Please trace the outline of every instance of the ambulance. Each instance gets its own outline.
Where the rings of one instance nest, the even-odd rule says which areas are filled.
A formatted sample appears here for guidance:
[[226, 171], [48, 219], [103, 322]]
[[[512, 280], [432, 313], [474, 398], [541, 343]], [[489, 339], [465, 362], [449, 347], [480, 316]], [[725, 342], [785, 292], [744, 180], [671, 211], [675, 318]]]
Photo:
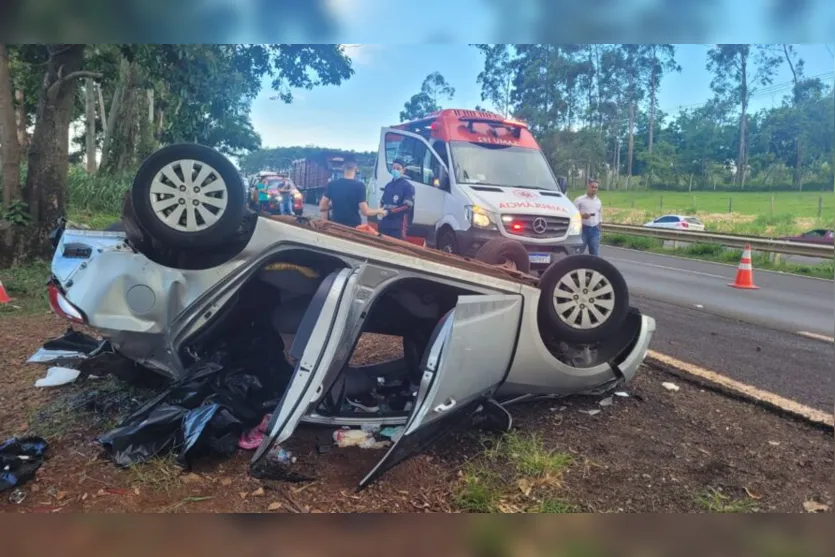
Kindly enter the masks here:
[[580, 213], [561, 189], [549, 164], [526, 124], [490, 112], [456, 109], [446, 109], [431, 114], [425, 118], [382, 129], [377, 159], [370, 186], [369, 205], [378, 207], [385, 185], [392, 180], [391, 167], [395, 159], [404, 160], [406, 177], [415, 187], [415, 203], [408, 232], [409, 236], [423, 239], [428, 247], [451, 253], [472, 257], [482, 245], [493, 238], [502, 237], [520, 241], [528, 251], [532, 270], [542, 270], [562, 255], [572, 255], [582, 250]]

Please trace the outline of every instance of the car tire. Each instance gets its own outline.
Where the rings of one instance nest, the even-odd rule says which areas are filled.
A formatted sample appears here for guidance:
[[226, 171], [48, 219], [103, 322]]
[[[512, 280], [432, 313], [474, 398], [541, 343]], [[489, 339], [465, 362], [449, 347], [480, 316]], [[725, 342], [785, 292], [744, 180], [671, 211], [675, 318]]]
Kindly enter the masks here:
[[154, 239], [169, 247], [180, 249], [199, 249], [218, 245], [230, 239], [238, 229], [243, 218], [246, 201], [240, 177], [233, 164], [220, 153], [210, 148], [195, 144], [176, 144], [158, 150], [145, 160], [136, 175], [131, 191], [133, 207], [139, 225]]
[[437, 250], [447, 253], [459, 255], [458, 244], [454, 232], [448, 229], [443, 229], [438, 236], [436, 244]]
[[602, 258], [589, 255], [572, 255], [552, 264], [543, 274], [539, 284], [541, 295], [539, 305], [540, 325], [549, 329], [546, 333], [562, 341], [581, 343], [593, 343], [606, 339], [623, 324], [629, 309], [629, 296], [626, 282], [621, 273], [610, 263]]
[[475, 254], [475, 259], [492, 265], [502, 266], [508, 263], [512, 263], [513, 268], [524, 273], [530, 273], [530, 262], [528, 253], [523, 244], [515, 240], [503, 238], [496, 238], [490, 240], [481, 247]]

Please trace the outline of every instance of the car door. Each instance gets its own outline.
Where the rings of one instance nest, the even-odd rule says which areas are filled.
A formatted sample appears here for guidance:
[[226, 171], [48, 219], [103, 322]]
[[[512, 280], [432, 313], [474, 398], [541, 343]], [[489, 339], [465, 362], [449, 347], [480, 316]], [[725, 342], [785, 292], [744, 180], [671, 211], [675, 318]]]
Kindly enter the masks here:
[[[381, 138], [382, 148], [378, 165], [377, 192], [377, 200], [381, 197], [385, 186], [391, 179], [391, 166], [395, 159], [403, 159], [406, 166], [406, 177], [415, 189], [415, 195], [413, 217], [408, 233], [411, 237], [434, 238], [436, 223], [444, 216], [444, 201], [447, 194], [444, 188], [449, 184], [440, 184], [441, 174], [449, 171], [441, 158], [423, 137], [418, 134], [393, 128], [383, 128]], [[436, 177], [439, 181], [436, 186]]]
[[423, 373], [414, 407], [401, 436], [359, 485], [360, 491], [387, 471], [412, 455], [425, 449], [448, 431], [455, 423], [476, 411], [495, 391], [503, 382], [511, 365], [519, 334], [523, 303], [521, 295], [473, 295], [459, 297], [456, 306], [440, 320], [434, 331], [423, 357], [422, 365]]
[[283, 442], [291, 436], [302, 417], [308, 410], [310, 405], [321, 397], [325, 380], [339, 349], [339, 341], [350, 305], [342, 302], [351, 299], [356, 283], [356, 270], [343, 269], [333, 273], [324, 279], [317, 290], [299, 326], [289, 354], [297, 360], [296, 368], [285, 392], [273, 413], [267, 429], [268, 435], [256, 452], [251, 462], [253, 466], [265, 456], [274, 445]]

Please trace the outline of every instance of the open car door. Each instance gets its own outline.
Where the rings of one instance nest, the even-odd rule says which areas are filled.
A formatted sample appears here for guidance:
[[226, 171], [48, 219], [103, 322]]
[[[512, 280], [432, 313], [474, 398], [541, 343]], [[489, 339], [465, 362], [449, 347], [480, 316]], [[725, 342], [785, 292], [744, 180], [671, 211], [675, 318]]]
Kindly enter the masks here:
[[324, 382], [339, 344], [340, 334], [332, 334], [335, 328], [344, 321], [349, 304], [342, 304], [343, 298], [356, 282], [355, 270], [343, 269], [334, 272], [323, 280], [314, 295], [303, 317], [293, 341], [290, 354], [297, 362], [294, 374], [273, 414], [267, 429], [268, 435], [258, 448], [251, 462], [251, 467], [262, 459], [275, 444], [283, 442], [290, 437], [311, 403], [321, 397]]
[[492, 395], [505, 379], [517, 344], [523, 304], [521, 295], [472, 295], [459, 297], [455, 308], [445, 315], [435, 328], [421, 363], [423, 373], [413, 411], [401, 436], [377, 465], [359, 484], [360, 491], [394, 466], [416, 453], [421, 452], [452, 428], [454, 423], [471, 415]]

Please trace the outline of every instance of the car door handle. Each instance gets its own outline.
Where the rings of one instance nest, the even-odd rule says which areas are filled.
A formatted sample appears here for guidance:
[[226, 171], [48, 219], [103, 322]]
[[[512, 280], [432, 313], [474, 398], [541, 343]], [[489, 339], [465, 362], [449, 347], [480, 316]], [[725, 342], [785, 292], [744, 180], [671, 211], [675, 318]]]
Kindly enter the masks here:
[[435, 407], [434, 412], [438, 413], [442, 413], [447, 411], [456, 405], [456, 401], [453, 399], [449, 399], [446, 403], [439, 405]]

